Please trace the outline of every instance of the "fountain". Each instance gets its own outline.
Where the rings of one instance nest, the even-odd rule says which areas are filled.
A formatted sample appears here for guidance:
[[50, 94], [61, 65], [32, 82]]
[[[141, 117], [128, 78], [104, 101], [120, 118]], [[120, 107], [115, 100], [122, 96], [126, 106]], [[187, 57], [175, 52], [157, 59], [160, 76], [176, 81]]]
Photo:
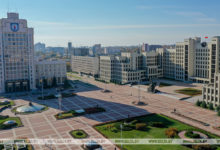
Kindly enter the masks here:
[[44, 110], [46, 106], [37, 104], [34, 104], [30, 102], [28, 105], [24, 105], [24, 106], [17, 107], [16, 112], [19, 113], [29, 113], [38, 112]]

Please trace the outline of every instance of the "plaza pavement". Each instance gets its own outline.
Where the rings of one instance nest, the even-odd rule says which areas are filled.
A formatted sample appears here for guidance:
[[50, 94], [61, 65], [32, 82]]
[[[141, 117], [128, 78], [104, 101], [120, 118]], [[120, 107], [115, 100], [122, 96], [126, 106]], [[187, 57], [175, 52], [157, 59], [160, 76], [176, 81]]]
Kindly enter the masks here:
[[[216, 134], [220, 135], [220, 131], [214, 130], [212, 126], [220, 125], [220, 121], [215, 112], [207, 110], [194, 106], [192, 103], [169, 98], [161, 95], [151, 94], [141, 91], [141, 100], [149, 104], [145, 106], [135, 106], [131, 103], [135, 100], [138, 100], [138, 90], [131, 87], [111, 84], [106, 85], [103, 83], [95, 81], [89, 77], [85, 81], [98, 86], [96, 87], [85, 85], [77, 85], [78, 87], [76, 90], [77, 96], [68, 98], [63, 98], [62, 106], [62, 110], [79, 109], [98, 105], [105, 108], [108, 112], [99, 113], [61, 120], [56, 120], [54, 115], [60, 112], [57, 100], [49, 100], [45, 101], [37, 100], [36, 96], [29, 95], [15, 100], [16, 106], [26, 104], [30, 101], [38, 103], [49, 105], [49, 110], [39, 113], [27, 115], [19, 115], [24, 125], [24, 127], [15, 128], [10, 130], [0, 131], [0, 138], [15, 138], [19, 137], [38, 138], [40, 139], [45, 138], [73, 138], [69, 135], [69, 131], [77, 129], [82, 129], [86, 131], [91, 138], [105, 138], [92, 127], [94, 125], [108, 121], [116, 120], [130, 117], [143, 115], [151, 113], [161, 113], [181, 121], [195, 126]], [[185, 115], [210, 124], [211, 126], [207, 127], [200, 124], [174, 115], [170, 113], [175, 108], [179, 112]], [[78, 150], [82, 148], [77, 145], [51, 145], [53, 149], [63, 150], [70, 149]], [[34, 149], [49, 149], [49, 147], [44, 145], [35, 145]], [[113, 145], [103, 145], [103, 148], [107, 150], [114, 150], [115, 146]], [[9, 108], [1, 113], [3, 114], [13, 116]], [[100, 91], [105, 88], [113, 91], [107, 94]]]

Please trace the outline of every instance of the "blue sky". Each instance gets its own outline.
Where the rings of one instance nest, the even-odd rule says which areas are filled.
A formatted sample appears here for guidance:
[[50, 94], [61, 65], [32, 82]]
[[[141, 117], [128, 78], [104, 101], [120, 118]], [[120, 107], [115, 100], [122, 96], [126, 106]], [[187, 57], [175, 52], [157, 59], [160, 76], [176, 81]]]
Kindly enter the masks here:
[[183, 41], [184, 38], [199, 36], [199, 37], [220, 35], [220, 15], [219, 11], [220, 5], [220, 0], [0, 0], [0, 18], [6, 17], [6, 12], [18, 12], [21, 18], [27, 19], [30, 27], [34, 27], [35, 33], [35, 42], [43, 42], [50, 46], [66, 46], [68, 41], [72, 42], [74, 46], [90, 46], [97, 43], [100, 43], [105, 46], [120, 45], [137, 45], [146, 42], [150, 44], [172, 44], [179, 41]]

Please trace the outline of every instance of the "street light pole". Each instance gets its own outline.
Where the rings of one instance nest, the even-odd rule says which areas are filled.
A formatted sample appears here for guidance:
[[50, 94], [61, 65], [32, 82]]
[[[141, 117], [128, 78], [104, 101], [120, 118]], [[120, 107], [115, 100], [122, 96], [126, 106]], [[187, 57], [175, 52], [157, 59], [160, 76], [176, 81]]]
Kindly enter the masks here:
[[42, 92], [42, 101], [43, 99], [43, 76], [41, 80]]
[[140, 103], [140, 82], [138, 85], [138, 96], [139, 102], [137, 103]]
[[123, 146], [122, 141], [122, 129], [123, 125], [122, 124], [120, 125], [121, 131], [121, 150]]

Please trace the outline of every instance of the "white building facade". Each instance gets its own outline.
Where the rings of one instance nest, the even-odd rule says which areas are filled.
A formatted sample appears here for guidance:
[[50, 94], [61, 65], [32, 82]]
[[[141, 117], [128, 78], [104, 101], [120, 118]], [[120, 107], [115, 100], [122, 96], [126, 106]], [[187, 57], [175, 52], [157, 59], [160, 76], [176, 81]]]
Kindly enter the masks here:
[[82, 73], [94, 76], [98, 76], [99, 72], [99, 57], [82, 56], [76, 56], [72, 55], [71, 58], [71, 70], [75, 72]]

